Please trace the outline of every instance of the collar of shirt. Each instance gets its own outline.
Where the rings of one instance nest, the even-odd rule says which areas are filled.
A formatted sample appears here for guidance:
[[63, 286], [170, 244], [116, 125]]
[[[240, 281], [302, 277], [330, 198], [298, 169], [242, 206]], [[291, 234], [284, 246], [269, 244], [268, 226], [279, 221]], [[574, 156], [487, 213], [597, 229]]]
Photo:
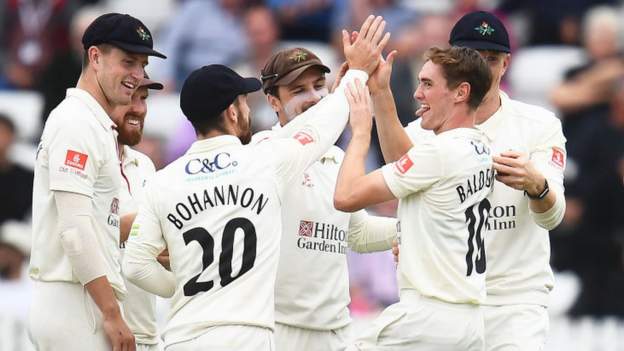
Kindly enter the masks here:
[[133, 151], [129, 146], [125, 145], [123, 145], [123, 152], [121, 156], [122, 162], [123, 167], [124, 169], [131, 165], [135, 167], [139, 167], [139, 160], [136, 156]]
[[484, 135], [485, 133], [481, 130], [477, 128], [453, 128], [455, 129], [448, 130], [441, 133], [436, 136], [441, 137], [441, 136], [446, 137], [451, 137], [451, 138], [457, 135], [463, 136], [468, 135], [476, 136], [476, 137]]
[[501, 100], [501, 104], [498, 110], [491, 116], [485, 121], [477, 126], [481, 130], [483, 131], [490, 140], [495, 140], [496, 135], [499, 128], [503, 120], [507, 110], [509, 106], [509, 98], [507, 94], [503, 91], [499, 91], [499, 95]]
[[67, 91], [67, 96], [76, 98], [86, 105], [92, 112], [100, 124], [108, 131], [110, 127], [116, 130], [116, 125], [102, 107], [92, 95], [86, 91], [78, 88], [68, 88]]
[[[333, 161], [336, 163], [340, 162], [339, 161], [339, 154], [335, 148], [331, 147], [319, 160], [324, 163], [324, 162], [329, 161]], [[282, 128], [279, 122], [277, 122], [271, 129], [273, 132]]]
[[232, 145], [241, 145], [240, 139], [238, 137], [231, 135], [221, 135], [219, 136], [213, 137], [206, 139], [198, 140], [194, 142], [186, 153], [187, 154], [191, 154], [211, 151], [225, 146]]

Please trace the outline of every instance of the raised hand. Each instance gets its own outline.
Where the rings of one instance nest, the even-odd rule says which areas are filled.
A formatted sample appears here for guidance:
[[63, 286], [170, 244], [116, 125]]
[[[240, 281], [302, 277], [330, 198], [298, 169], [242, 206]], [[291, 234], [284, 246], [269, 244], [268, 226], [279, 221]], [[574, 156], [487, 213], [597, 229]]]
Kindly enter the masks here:
[[[382, 51], [387, 44], [390, 38], [390, 33], [384, 33], [386, 23], [381, 16], [375, 17], [371, 15], [366, 19], [357, 35], [351, 35], [345, 30], [342, 31], [344, 53], [349, 67], [353, 69], [365, 70], [370, 76], [377, 67], [379, 63]], [[354, 41], [352, 37], [356, 37]]]
[[382, 90], [390, 88], [390, 81], [392, 70], [392, 66], [397, 53], [398, 51], [394, 50], [389, 53], [385, 59], [381, 55], [379, 64], [376, 69], [370, 77], [367, 84], [370, 90], [371, 94], [376, 94]]
[[372, 128], [372, 117], [370, 96], [368, 88], [360, 81], [356, 79], [354, 84], [347, 84], [346, 95], [350, 108], [350, 123], [352, 130], [353, 136], [361, 134], [370, 137], [370, 132]]

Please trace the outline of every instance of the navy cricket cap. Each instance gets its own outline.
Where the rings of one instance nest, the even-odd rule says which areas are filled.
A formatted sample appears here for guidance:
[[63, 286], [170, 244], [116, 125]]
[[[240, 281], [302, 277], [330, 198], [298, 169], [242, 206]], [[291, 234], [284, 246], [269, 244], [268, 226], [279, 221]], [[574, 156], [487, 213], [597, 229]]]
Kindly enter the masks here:
[[502, 22], [495, 16], [489, 12], [481, 11], [467, 13], [457, 22], [450, 33], [449, 44], [459, 47], [466, 47], [478, 50], [489, 50], [510, 53], [510, 46], [508, 34]]
[[96, 18], [85, 31], [82, 38], [82, 43], [85, 50], [92, 46], [102, 44], [110, 44], [130, 53], [166, 58], [166, 56], [157, 51], [153, 50], [153, 41], [151, 33], [147, 27], [139, 20], [127, 14], [111, 13], [107, 13]]
[[180, 107], [187, 118], [192, 122], [197, 122], [203, 119], [218, 117], [226, 108], [234, 102], [237, 96], [246, 94], [260, 90], [262, 84], [257, 78], [244, 78], [228, 67], [220, 64], [214, 64], [212, 65], [204, 66], [192, 72], [186, 79], [182, 87], [180, 95]]

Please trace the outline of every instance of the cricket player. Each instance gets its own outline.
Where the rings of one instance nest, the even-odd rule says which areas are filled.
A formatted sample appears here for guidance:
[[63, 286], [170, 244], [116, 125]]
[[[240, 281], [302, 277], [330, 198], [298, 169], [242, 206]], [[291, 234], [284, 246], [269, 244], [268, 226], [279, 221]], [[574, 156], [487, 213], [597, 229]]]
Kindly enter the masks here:
[[[333, 205], [333, 197], [338, 171], [345, 152], [333, 145], [327, 153], [305, 170], [301, 177], [295, 178], [282, 199], [282, 236], [275, 292], [275, 341], [277, 350], [322, 351], [344, 350], [350, 338], [348, 327], [351, 321], [348, 308], [350, 301], [348, 272], [346, 254], [347, 247], [359, 252], [370, 252], [390, 249], [396, 236], [396, 219], [370, 216], [363, 210], [349, 213], [336, 210]], [[277, 114], [279, 122], [273, 129], [255, 134], [251, 141], [261, 143], [274, 138], [285, 137], [310, 115], [301, 114], [330, 94], [325, 82], [325, 74], [330, 71], [315, 54], [304, 48], [294, 48], [278, 52], [270, 58], [262, 71], [263, 87], [269, 102]]]
[[[487, 198], [495, 181], [491, 154], [485, 135], [474, 127], [475, 113], [491, 84], [491, 76], [488, 66], [475, 50], [464, 48], [439, 49], [432, 48], [426, 52], [426, 61], [419, 75], [420, 83], [414, 96], [424, 107], [422, 127], [435, 133], [433, 137], [416, 142], [398, 161], [365, 175], [365, 157], [369, 147], [372, 118], [368, 107], [357, 114], [351, 113], [352, 136], [338, 178], [335, 194], [335, 207], [340, 210], [353, 211], [394, 198], [401, 199], [398, 211], [402, 248], [398, 271], [400, 301], [384, 310], [367, 331], [348, 350], [455, 350], [478, 351], [483, 349], [483, 317], [478, 305], [485, 300], [485, 275], [486, 265], [484, 247], [485, 225], [490, 205]], [[347, 96], [351, 105], [368, 105], [369, 91], [362, 86], [355, 89], [349, 89]], [[394, 102], [391, 98], [384, 102], [387, 108], [394, 107]]]
[[[488, 269], [486, 276], [487, 297], [482, 306], [484, 312], [486, 351], [525, 351], [542, 350], [545, 346], [549, 323], [547, 309], [549, 292], [553, 289], [554, 279], [550, 264], [550, 246], [548, 231], [553, 229], [562, 221], [565, 210], [563, 175], [566, 157], [565, 141], [560, 121], [553, 113], [540, 107], [523, 103], [512, 99], [500, 89], [500, 82], [510, 63], [510, 45], [506, 29], [499, 19], [487, 12], [473, 12], [462, 17], [452, 29], [449, 42], [454, 46], [463, 46], [477, 49], [488, 63], [494, 79], [484, 101], [477, 111], [476, 123], [492, 141], [494, 164], [497, 174], [493, 192], [486, 241]], [[412, 141], [395, 138], [396, 130], [402, 127], [391, 115], [376, 113], [382, 149], [387, 162], [400, 157], [401, 152], [418, 139], [429, 137], [431, 133], [424, 131], [419, 120], [411, 123], [406, 129]]]
[[29, 275], [35, 282], [29, 320], [29, 328], [33, 343], [38, 350], [135, 350], [134, 338], [123, 319], [119, 303], [124, 298], [126, 291], [120, 269], [119, 192], [123, 181], [120, 171], [116, 127], [120, 122], [112, 113], [119, 105], [128, 105], [143, 75], [149, 56], [166, 57], [153, 49], [151, 33], [139, 20], [128, 15], [111, 13], [100, 16], [86, 29], [82, 41], [85, 51], [82, 71], [76, 88], [68, 89], [66, 98], [51, 113], [47, 121], [38, 147], [35, 169], [33, 197], [33, 240]]
[[[123, 182], [120, 193], [121, 241], [122, 253], [139, 205], [144, 196], [143, 192], [147, 183], [154, 175], [156, 171], [153, 163], [149, 157], [131, 148], [141, 141], [147, 109], [146, 100], [148, 96], [148, 89], [163, 90], [163, 84], [151, 80], [146, 76], [141, 81], [138, 88], [132, 98], [132, 104], [121, 107], [119, 113], [123, 116], [117, 127], [118, 133], [118, 147], [121, 158]], [[122, 304], [124, 317], [135, 338], [137, 351], [156, 351], [161, 350], [158, 336], [156, 314], [156, 296], [147, 292], [124, 279], [128, 291]]]
[[370, 16], [362, 26], [360, 35], [353, 43], [344, 31], [344, 52], [350, 69], [334, 93], [304, 113], [313, 115], [287, 138], [278, 138], [251, 145], [244, 145], [251, 140], [249, 112], [245, 94], [261, 89], [261, 82], [253, 78], [243, 78], [227, 67], [220, 65], [205, 66], [193, 72], [183, 84], [180, 101], [181, 108], [196, 130], [198, 138], [185, 155], [159, 172], [148, 187], [145, 204], [140, 208], [133, 231], [127, 244], [124, 270], [130, 280], [146, 290], [156, 293], [163, 289], [162, 268], [154, 258], [166, 247], [169, 251], [171, 267], [176, 279], [167, 289], [174, 292], [170, 318], [164, 335], [166, 350], [274, 350], [274, 290], [281, 236], [281, 209], [287, 186], [331, 147], [346, 125], [349, 108], [344, 92], [344, 85], [357, 80], [364, 82], [377, 66], [381, 52], [389, 39], [389, 34], [383, 35], [382, 18]]

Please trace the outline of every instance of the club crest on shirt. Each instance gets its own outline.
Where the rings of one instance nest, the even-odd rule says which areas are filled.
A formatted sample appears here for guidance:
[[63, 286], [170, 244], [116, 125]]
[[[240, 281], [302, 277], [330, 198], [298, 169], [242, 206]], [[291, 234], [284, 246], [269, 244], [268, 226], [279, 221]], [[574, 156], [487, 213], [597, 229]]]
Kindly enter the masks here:
[[562, 169], [564, 168], [565, 164], [565, 157], [564, 153], [561, 149], [554, 147], [553, 146], [552, 151], [551, 162], [555, 165]]
[[312, 182], [312, 180], [309, 174], [304, 172], [303, 177], [304, 175], [304, 178], [301, 184], [302, 185], [310, 188], [314, 187], [314, 184]]
[[68, 149], [66, 154], [65, 165], [81, 170], [84, 170], [86, 166], [87, 158], [88, 160], [88, 155], [72, 150]]
[[403, 155], [398, 161], [395, 162], [395, 166], [398, 171], [402, 174], [405, 174], [413, 165], [413, 161], [410, 159], [408, 154]]

